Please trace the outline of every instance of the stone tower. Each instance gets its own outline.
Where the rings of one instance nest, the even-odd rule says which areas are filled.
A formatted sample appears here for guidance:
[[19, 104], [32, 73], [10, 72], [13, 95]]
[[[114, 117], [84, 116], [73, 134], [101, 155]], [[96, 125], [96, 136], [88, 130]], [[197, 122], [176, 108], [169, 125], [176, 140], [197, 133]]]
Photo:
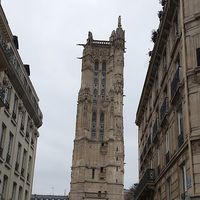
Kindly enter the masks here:
[[124, 150], [123, 127], [123, 78], [125, 43], [124, 32], [121, 26], [121, 17], [119, 17], [117, 30], [112, 32], [109, 41], [94, 40], [91, 32], [89, 32], [87, 42], [86, 44], [82, 45], [84, 47], [82, 61], [82, 76], [81, 87], [78, 96], [78, 100], [76, 124], [76, 130], [74, 144], [72, 167], [71, 183], [70, 196], [70, 200], [91, 200], [98, 199], [121, 200], [123, 199], [124, 165]]

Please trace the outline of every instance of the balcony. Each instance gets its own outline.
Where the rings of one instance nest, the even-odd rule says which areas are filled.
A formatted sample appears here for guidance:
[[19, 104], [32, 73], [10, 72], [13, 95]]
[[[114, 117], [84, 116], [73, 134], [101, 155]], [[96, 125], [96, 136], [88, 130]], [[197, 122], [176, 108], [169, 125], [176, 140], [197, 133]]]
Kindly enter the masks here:
[[161, 126], [162, 124], [165, 120], [168, 113], [168, 99], [166, 96], [165, 98], [160, 109], [160, 118]]
[[135, 195], [135, 199], [138, 200], [146, 199], [148, 196], [150, 200], [152, 195], [153, 195], [155, 186], [154, 182], [155, 180], [155, 170], [153, 169], [147, 169], [140, 181], [136, 188]]
[[179, 95], [178, 96], [180, 87], [181, 86], [180, 81], [180, 77], [179, 70], [180, 72], [179, 68], [178, 68], [175, 73], [175, 74], [171, 83], [171, 101], [172, 103], [176, 102], [176, 99]]
[[181, 134], [179, 135], [178, 136], [178, 147], [180, 148], [184, 142], [184, 136], [185, 135]]
[[39, 108], [38, 104], [38, 100], [35, 92], [31, 82], [29, 78], [26, 73], [24, 66], [18, 53], [13, 43], [13, 37], [8, 25], [8, 23], [4, 14], [2, 7], [0, 5], [0, 23], [1, 27], [0, 38], [0, 71], [6, 70], [9, 76], [9, 77], [13, 77], [10, 80], [15, 89], [22, 100], [27, 110], [31, 115], [34, 121], [36, 126], [39, 127], [42, 125], [42, 114]]

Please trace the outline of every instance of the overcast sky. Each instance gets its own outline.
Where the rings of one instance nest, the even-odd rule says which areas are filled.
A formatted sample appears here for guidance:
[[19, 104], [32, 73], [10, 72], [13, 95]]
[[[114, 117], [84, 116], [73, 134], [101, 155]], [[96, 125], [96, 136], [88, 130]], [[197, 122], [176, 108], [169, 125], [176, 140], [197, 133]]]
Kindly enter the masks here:
[[151, 30], [158, 28], [158, 20], [157, 13], [160, 8], [159, 0], [55, 0], [2, 0], [1, 2], [8, 19], [11, 28], [14, 35], [18, 35], [20, 47], [19, 51], [23, 61], [31, 66], [31, 79], [40, 99], [40, 106], [44, 114], [43, 126], [39, 129], [40, 135], [38, 140], [37, 155], [34, 179], [33, 193], [42, 194], [64, 194], [64, 190], [69, 193], [72, 154], [75, 129], [76, 110], [78, 90], [80, 86], [81, 68], [81, 61], [76, 58], [82, 56], [82, 48], [75, 45], [86, 42], [88, 31], [92, 31], [95, 39], [99, 39], [108, 40], [112, 30], [116, 29], [118, 16], [122, 15], [122, 25], [126, 32], [126, 42], [127, 52], [125, 55], [125, 84], [124, 121], [125, 155], [125, 187], [128, 188], [134, 183], [138, 181], [137, 128], [135, 125], [135, 116], [149, 61], [148, 52], [152, 47], [151, 36]]

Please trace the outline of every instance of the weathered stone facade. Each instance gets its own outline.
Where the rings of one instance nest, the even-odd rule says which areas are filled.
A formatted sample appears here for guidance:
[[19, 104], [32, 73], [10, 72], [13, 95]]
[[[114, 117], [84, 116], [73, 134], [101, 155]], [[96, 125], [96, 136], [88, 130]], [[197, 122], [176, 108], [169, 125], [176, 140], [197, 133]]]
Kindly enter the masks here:
[[137, 187], [135, 199], [171, 200], [190, 199], [200, 199], [200, 101], [200, 12], [200, 0], [163, 0], [163, 11], [160, 12], [160, 25], [158, 31], [154, 35], [153, 39], [155, 43], [153, 51], [151, 53], [151, 58], [142, 94], [137, 112], [136, 123], [139, 127], [139, 173], [140, 181]]
[[124, 58], [124, 53], [125, 49], [124, 44], [124, 32], [121, 27], [121, 18], [119, 18], [118, 28], [114, 31], [113, 31], [109, 41], [104, 41], [94, 40], [91, 32], [89, 32], [87, 43], [82, 45], [84, 48], [82, 60], [82, 77], [81, 86], [78, 97], [77, 114], [72, 166], [71, 185], [70, 195], [69, 196], [70, 200], [95, 199], [123, 200], [124, 154], [123, 123], [123, 80]]
[[30, 73], [28, 65], [24, 65], [20, 57], [18, 50], [18, 42], [17, 37], [13, 35], [10, 29], [5, 14], [0, 4], [0, 199], [3, 200], [27, 200], [31, 198], [33, 178], [37, 143], [37, 139], [39, 135], [38, 129], [42, 124], [42, 114], [39, 107], [39, 100], [29, 77]]

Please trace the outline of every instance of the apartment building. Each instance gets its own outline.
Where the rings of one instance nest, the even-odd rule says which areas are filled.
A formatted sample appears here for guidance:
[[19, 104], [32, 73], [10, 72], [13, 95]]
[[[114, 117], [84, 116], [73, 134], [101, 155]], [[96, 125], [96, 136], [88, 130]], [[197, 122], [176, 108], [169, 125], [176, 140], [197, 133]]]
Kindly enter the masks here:
[[135, 200], [165, 200], [200, 199], [200, 101], [200, 0], [161, 0], [163, 8], [159, 13], [160, 23], [158, 30], [153, 32], [152, 39], [155, 43], [152, 51], [148, 69], [136, 116], [136, 123], [138, 126], [139, 158], [139, 182], [136, 189], [135, 196]]
[[17, 37], [13, 35], [10, 29], [5, 15], [1, 5], [0, 6], [0, 199], [5, 200], [29, 200], [31, 197], [36, 149], [38, 135], [39, 137], [38, 129], [42, 124], [42, 115], [38, 103], [39, 100], [29, 77], [30, 75], [30, 70], [29, 65], [25, 65], [22, 61], [18, 52], [19, 45]]

